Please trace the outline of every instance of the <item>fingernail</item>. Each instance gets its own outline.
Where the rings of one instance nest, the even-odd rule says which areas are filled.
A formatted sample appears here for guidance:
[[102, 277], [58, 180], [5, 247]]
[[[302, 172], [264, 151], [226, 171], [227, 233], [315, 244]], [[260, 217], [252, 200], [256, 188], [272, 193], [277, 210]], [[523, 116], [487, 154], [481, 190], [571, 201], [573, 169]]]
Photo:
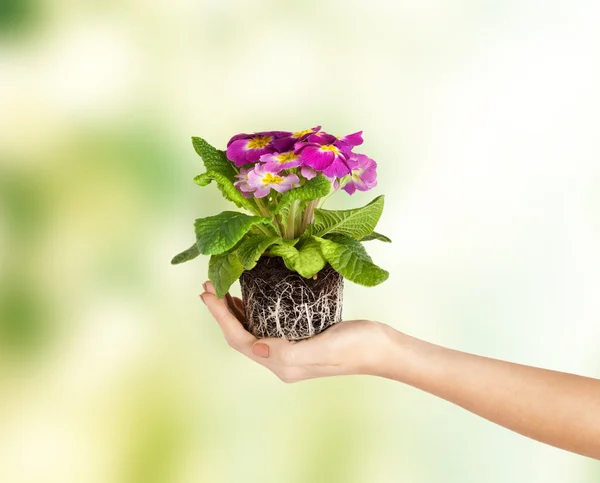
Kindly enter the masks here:
[[207, 285], [205, 281], [202, 285], [205, 291], [207, 291]]
[[255, 343], [257, 344], [254, 344], [252, 349], [254, 354], [260, 357], [267, 358], [269, 357], [269, 346], [265, 344], [259, 343]]
[[205, 300], [204, 299], [204, 294], [200, 294], [200, 297], [203, 303], [206, 304]]

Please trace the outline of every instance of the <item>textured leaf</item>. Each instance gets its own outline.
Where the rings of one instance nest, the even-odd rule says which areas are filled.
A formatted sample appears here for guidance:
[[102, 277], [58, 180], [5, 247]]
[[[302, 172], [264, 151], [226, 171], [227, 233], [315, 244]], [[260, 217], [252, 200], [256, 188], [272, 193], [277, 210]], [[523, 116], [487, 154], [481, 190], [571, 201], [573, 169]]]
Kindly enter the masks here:
[[388, 278], [390, 273], [374, 264], [361, 243], [353, 238], [342, 235], [338, 235], [329, 239], [325, 239], [314, 237], [312, 238], [321, 245], [323, 255], [333, 268], [345, 278], [360, 285], [369, 286], [374, 286], [380, 284]]
[[218, 254], [223, 253], [235, 246], [253, 226], [260, 224], [271, 224], [271, 219], [258, 216], [252, 216], [237, 212], [225, 211], [218, 215], [199, 219], [195, 221], [196, 242], [199, 252], [203, 254]]
[[191, 247], [175, 256], [171, 261], [171, 264], [175, 265], [189, 261], [194, 259], [199, 256], [200, 253], [195, 242]]
[[289, 190], [283, 194], [277, 206], [273, 211], [274, 215], [280, 213], [294, 201], [298, 200], [307, 202], [313, 200], [326, 196], [329, 192], [331, 188], [331, 182], [323, 176], [319, 176], [307, 181], [303, 186]]
[[246, 270], [253, 269], [258, 260], [268, 247], [278, 242], [282, 242], [281, 238], [276, 236], [262, 235], [253, 235], [248, 237], [242, 241], [236, 251], [238, 258]]
[[310, 234], [320, 237], [328, 233], [342, 234], [352, 237], [356, 239], [360, 239], [372, 233], [382, 213], [385, 198], [381, 195], [363, 207], [349, 210], [334, 210], [316, 209], [314, 223], [311, 228]]
[[235, 177], [236, 171], [232, 162], [227, 159], [225, 152], [217, 149], [212, 146], [203, 139], [198, 137], [192, 137], [192, 142], [195, 150], [202, 159], [206, 170], [222, 174], [232, 182], [235, 181]]
[[224, 198], [236, 204], [240, 208], [246, 209], [250, 211], [255, 211], [254, 205], [251, 199], [248, 199], [243, 196], [229, 179], [229, 178], [218, 172], [212, 171], [208, 171], [195, 177], [194, 182], [200, 186], [206, 186], [213, 180], [215, 181]]
[[224, 151], [218, 150], [209, 144], [204, 139], [197, 137], [192, 137], [192, 142], [196, 151], [201, 157], [206, 168], [206, 172], [195, 177], [194, 182], [200, 186], [205, 186], [214, 180], [217, 184], [218, 188], [226, 199], [234, 203], [239, 207], [255, 212], [255, 207], [253, 201], [244, 197], [233, 184], [236, 180], [235, 176], [237, 172], [232, 162], [228, 160]]
[[320, 244], [309, 238], [299, 249], [288, 244], [282, 244], [273, 246], [268, 250], [271, 254], [282, 257], [287, 268], [296, 272], [305, 278], [310, 278], [321, 270], [326, 265], [326, 261], [321, 251]]
[[361, 242], [366, 241], [373, 240], [377, 240], [389, 243], [393, 242], [392, 241], [392, 240], [386, 236], [376, 232], [372, 232], [372, 233], [360, 239]]
[[215, 287], [217, 296], [222, 299], [230, 288], [233, 283], [238, 280], [242, 273], [244, 268], [235, 251], [225, 253], [212, 255], [209, 261], [208, 272], [209, 279]]

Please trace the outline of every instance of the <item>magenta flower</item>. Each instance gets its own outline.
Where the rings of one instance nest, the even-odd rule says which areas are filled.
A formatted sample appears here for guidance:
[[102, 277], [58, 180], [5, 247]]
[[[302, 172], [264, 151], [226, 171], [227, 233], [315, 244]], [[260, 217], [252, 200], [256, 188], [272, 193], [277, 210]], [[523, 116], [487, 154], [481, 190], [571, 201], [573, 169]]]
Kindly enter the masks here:
[[257, 165], [248, 174], [248, 182], [250, 186], [256, 189], [253, 195], [257, 198], [261, 198], [269, 194], [271, 188], [272, 188], [281, 193], [285, 192], [295, 187], [299, 186], [299, 180], [298, 176], [294, 174], [290, 174], [286, 176], [281, 176], [274, 172], [266, 170], [263, 165]]
[[263, 155], [277, 151], [271, 143], [275, 140], [281, 138], [288, 137], [291, 133], [284, 131], [268, 131], [251, 134], [238, 134], [232, 137], [228, 143], [227, 148], [227, 158], [231, 160], [235, 165], [239, 167], [245, 164], [256, 162]]
[[249, 198], [253, 197], [252, 192], [256, 189], [249, 184], [249, 176], [250, 169], [245, 168], [241, 168], [240, 173], [236, 175], [237, 181], [234, 182], [234, 186], [238, 189], [244, 197]]
[[342, 187], [346, 192], [351, 195], [357, 190], [362, 191], [366, 191], [376, 186], [377, 182], [377, 176], [376, 171], [377, 165], [375, 161], [363, 154], [359, 154], [353, 153], [348, 162], [352, 170], [350, 180]]
[[264, 170], [277, 173], [284, 169], [294, 168], [300, 166], [302, 162], [300, 155], [291, 150], [283, 153], [272, 153], [261, 156], [260, 161], [264, 163]]
[[273, 146], [280, 152], [285, 152], [293, 149], [296, 142], [304, 141], [316, 133], [321, 129], [321, 126], [316, 126], [314, 128], [292, 133], [288, 133], [288, 135], [284, 137], [279, 138], [273, 141]]
[[296, 152], [301, 155], [304, 164], [318, 171], [322, 171], [327, 177], [342, 177], [350, 173], [351, 170], [347, 163], [347, 154], [342, 151], [342, 149], [334, 144], [326, 143], [330, 139], [324, 136], [322, 140], [323, 144], [316, 142], [296, 143]]

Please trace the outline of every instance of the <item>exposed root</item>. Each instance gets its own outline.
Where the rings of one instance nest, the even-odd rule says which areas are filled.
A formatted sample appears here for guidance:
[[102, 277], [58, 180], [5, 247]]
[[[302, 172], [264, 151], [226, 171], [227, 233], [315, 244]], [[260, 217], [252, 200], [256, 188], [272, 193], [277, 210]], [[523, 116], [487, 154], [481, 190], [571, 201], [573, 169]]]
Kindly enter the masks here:
[[240, 280], [247, 324], [247, 329], [257, 337], [277, 337], [292, 340], [300, 340], [316, 335], [342, 319], [343, 278], [328, 265], [319, 273], [317, 278], [305, 279], [298, 274], [287, 269], [279, 257], [262, 257], [254, 269], [243, 273]]

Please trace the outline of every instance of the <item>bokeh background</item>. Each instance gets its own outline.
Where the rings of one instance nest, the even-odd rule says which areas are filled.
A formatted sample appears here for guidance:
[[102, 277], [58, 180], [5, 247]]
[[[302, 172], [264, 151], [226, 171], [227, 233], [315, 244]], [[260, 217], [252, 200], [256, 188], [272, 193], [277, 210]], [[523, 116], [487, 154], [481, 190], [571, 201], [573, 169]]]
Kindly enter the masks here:
[[207, 272], [207, 259], [172, 268], [170, 258], [192, 241], [192, 220], [229, 208], [213, 186], [198, 188], [191, 179], [203, 169], [189, 139], [196, 134], [223, 148], [232, 133], [268, 129], [298, 130], [320, 124], [337, 135], [364, 129], [364, 151], [379, 162], [380, 184], [371, 192], [331, 199], [330, 207], [355, 207], [385, 193], [386, 208], [378, 229], [395, 243], [369, 245], [375, 261], [392, 272], [389, 281], [373, 289], [346, 284], [345, 318], [378, 319], [414, 336], [454, 348], [527, 364], [600, 377], [600, 4], [594, 0], [418, 1], [259, 1], [190, 0], [148, 1], [0, 0], [0, 479], [2, 483], [304, 482], [349, 483], [518, 481], [588, 483], [600, 481], [600, 463], [528, 440], [417, 390], [381, 378], [347, 377], [288, 385], [229, 349], [198, 297]]

